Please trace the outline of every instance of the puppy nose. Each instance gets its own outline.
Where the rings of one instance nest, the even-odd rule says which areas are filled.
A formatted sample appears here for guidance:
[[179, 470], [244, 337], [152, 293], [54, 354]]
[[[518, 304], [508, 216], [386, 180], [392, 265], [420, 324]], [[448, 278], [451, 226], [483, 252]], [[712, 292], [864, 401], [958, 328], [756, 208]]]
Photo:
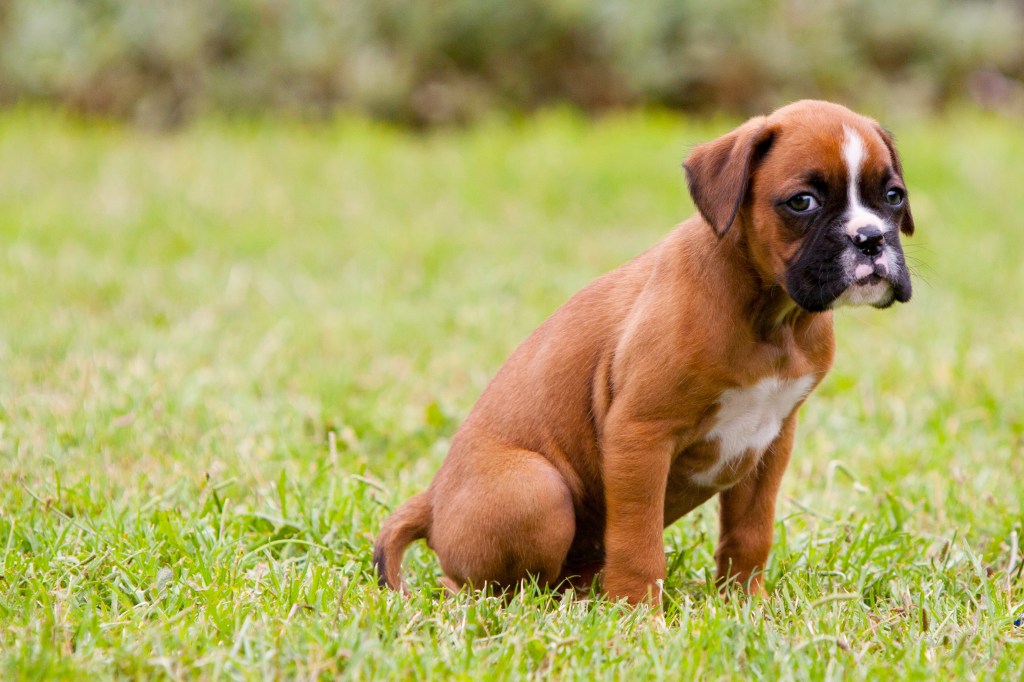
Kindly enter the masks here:
[[851, 238], [855, 246], [864, 254], [871, 257], [878, 255], [881, 251], [884, 240], [884, 234], [878, 227], [872, 226], [860, 227]]

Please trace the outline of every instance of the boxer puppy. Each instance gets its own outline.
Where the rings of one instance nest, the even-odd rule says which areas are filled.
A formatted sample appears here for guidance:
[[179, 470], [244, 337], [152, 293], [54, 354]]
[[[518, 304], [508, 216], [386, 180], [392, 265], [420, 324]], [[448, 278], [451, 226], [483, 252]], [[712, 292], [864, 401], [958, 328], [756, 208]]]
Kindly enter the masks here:
[[529, 577], [553, 586], [574, 579], [587, 585], [600, 572], [607, 597], [635, 602], [660, 599], [659, 582], [667, 576], [662, 529], [714, 495], [720, 497], [720, 536], [715, 554], [719, 581], [735, 580], [757, 593], [772, 542], [776, 495], [793, 446], [797, 409], [830, 369], [834, 352], [832, 309], [847, 304], [884, 308], [911, 298], [911, 283], [899, 237], [915, 230], [901, 167], [891, 136], [874, 121], [833, 103], [803, 100], [749, 121], [717, 140], [695, 147], [684, 164], [690, 193], [699, 213], [681, 224], [657, 246], [581, 290], [547, 320], [508, 358], [456, 434], [447, 457], [428, 489], [407, 501], [383, 524], [372, 558], [381, 584], [404, 591], [399, 572], [404, 547], [422, 537], [437, 554], [449, 588], [513, 585]]

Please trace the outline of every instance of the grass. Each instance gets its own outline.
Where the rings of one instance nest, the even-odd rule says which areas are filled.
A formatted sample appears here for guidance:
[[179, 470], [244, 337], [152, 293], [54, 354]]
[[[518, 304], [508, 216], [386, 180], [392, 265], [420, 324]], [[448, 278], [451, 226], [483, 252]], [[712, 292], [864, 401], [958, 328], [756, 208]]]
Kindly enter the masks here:
[[918, 271], [914, 301], [891, 311], [856, 310], [839, 313], [837, 366], [807, 406], [780, 502], [766, 599], [723, 598], [707, 585], [717, 519], [712, 502], [665, 532], [669, 565], [664, 618], [596, 600], [572, 601], [528, 588], [507, 603], [485, 596], [440, 597], [434, 557], [419, 545], [406, 556], [411, 600], [378, 589], [370, 567], [370, 540], [390, 509], [426, 485], [445, 454], [449, 437], [499, 364], [522, 338], [576, 289], [652, 244], [691, 211], [678, 165], [688, 145], [724, 132], [732, 122], [693, 122], [654, 113], [591, 122], [557, 111], [526, 122], [492, 122], [464, 131], [415, 136], [351, 119], [324, 126], [210, 122], [164, 137], [30, 110], [0, 116], [0, 677], [14, 678], [493, 678], [554, 676], [558, 679], [661, 678], [868, 679], [1013, 679], [1024, 669], [1022, 522], [1024, 515], [1024, 273], [1020, 216], [1024, 133], [1017, 124], [966, 111], [938, 121], [897, 123], [918, 231], [907, 249]]

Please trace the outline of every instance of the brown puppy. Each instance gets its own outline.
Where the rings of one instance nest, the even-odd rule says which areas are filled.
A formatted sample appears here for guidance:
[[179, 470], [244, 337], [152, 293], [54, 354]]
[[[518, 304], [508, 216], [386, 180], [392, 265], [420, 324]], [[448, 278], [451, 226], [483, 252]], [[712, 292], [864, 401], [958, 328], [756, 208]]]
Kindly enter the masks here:
[[411, 498], [382, 526], [373, 559], [381, 584], [400, 589], [400, 562], [406, 544], [423, 537], [437, 554], [449, 586], [513, 585], [530, 575], [549, 585], [602, 572], [606, 595], [635, 602], [658, 597], [657, 583], [666, 573], [662, 529], [717, 493], [720, 497], [720, 539], [715, 553], [719, 580], [734, 578], [757, 592], [772, 540], [776, 496], [793, 444], [797, 409], [831, 367], [834, 352], [832, 308], [845, 304], [867, 304], [881, 308], [910, 299], [911, 283], [898, 235], [914, 232], [899, 160], [891, 137], [875, 121], [828, 102], [801, 101], [747, 122], [721, 138], [695, 148], [685, 163], [690, 193], [700, 213], [680, 225], [660, 244], [580, 291], [548, 319], [510, 356], [454, 437], [450, 453], [427, 491]]

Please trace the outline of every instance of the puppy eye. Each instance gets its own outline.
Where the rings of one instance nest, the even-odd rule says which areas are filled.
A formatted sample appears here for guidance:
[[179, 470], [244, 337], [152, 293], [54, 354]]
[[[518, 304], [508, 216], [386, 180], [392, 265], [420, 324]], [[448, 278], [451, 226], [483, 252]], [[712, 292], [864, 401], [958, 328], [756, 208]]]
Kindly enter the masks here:
[[885, 200], [890, 206], [897, 207], [903, 203], [905, 196], [902, 190], [898, 188], [893, 188], [888, 190], [885, 196]]
[[793, 196], [784, 203], [788, 208], [796, 213], [807, 213], [819, 207], [820, 205], [817, 199], [811, 194], [804, 193]]

